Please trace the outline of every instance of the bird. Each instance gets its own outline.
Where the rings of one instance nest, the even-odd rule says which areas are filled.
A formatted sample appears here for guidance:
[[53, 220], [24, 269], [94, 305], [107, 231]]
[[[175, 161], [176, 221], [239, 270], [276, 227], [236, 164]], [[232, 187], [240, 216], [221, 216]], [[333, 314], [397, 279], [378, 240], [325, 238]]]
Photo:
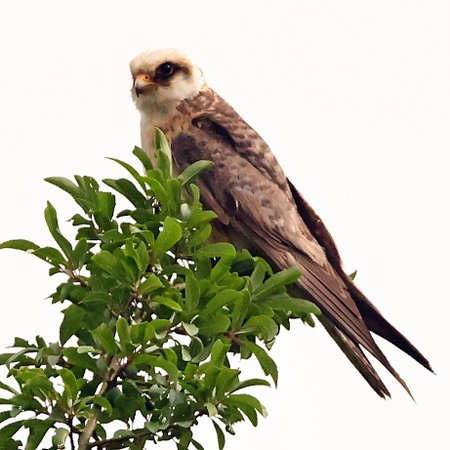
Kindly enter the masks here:
[[392, 343], [431, 372], [430, 363], [414, 345], [383, 317], [381, 313], [357, 287], [351, 278], [344, 271], [337, 247], [325, 224], [284, 173], [271, 149], [255, 130], [223, 99], [207, 85], [202, 70], [183, 53], [175, 49], [159, 49], [142, 52], [130, 62], [132, 81], [131, 96], [140, 114], [141, 145], [152, 161], [157, 161], [154, 140], [156, 127], [164, 132], [171, 145], [174, 168], [179, 172], [198, 160], [211, 160], [214, 168], [201, 174], [198, 183], [203, 205], [216, 213], [213, 233], [240, 247], [250, 248], [266, 258], [278, 270], [295, 267], [302, 273], [297, 282], [298, 292], [318, 306], [322, 313], [318, 318], [328, 333], [376, 393], [383, 398], [390, 397], [390, 393], [365, 352], [370, 353], [390, 372], [412, 397], [410, 390], [374, 340], [373, 333]]

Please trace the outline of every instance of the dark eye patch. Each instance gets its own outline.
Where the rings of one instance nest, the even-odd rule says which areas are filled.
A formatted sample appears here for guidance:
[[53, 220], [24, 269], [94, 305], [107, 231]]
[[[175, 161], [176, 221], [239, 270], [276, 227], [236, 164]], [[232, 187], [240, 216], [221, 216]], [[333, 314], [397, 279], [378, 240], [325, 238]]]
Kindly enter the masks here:
[[155, 72], [154, 80], [158, 82], [166, 82], [170, 80], [178, 71], [182, 70], [182, 69], [178, 64], [168, 61], [163, 63], [158, 66]]

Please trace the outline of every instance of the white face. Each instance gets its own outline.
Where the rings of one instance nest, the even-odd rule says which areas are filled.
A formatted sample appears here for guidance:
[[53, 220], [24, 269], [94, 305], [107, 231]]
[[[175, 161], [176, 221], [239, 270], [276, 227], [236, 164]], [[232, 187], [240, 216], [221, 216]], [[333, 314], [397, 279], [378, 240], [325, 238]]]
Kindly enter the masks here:
[[133, 78], [132, 97], [138, 109], [142, 112], [152, 113], [157, 112], [163, 113], [170, 110], [181, 101], [195, 97], [206, 84], [199, 68], [180, 52], [172, 49], [163, 49], [154, 51], [142, 53], [131, 61], [130, 67]]

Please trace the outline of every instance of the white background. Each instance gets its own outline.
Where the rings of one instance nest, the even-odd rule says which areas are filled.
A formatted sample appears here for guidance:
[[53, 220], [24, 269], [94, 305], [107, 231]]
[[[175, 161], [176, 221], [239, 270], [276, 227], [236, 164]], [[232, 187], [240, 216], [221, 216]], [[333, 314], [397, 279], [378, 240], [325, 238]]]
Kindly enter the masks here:
[[[450, 111], [450, 4], [446, 1], [226, 1], [152, 1], [2, 2], [0, 9], [0, 241], [18, 237], [44, 244], [52, 244], [43, 220], [44, 203], [49, 198], [60, 212], [61, 223], [75, 213], [67, 195], [41, 181], [45, 177], [90, 174], [100, 178], [124, 175], [105, 155], [132, 161], [131, 150], [139, 141], [138, 115], [130, 99], [129, 59], [147, 48], [174, 47], [182, 49], [201, 65], [207, 80], [267, 140], [288, 174], [328, 225], [339, 246], [348, 272], [358, 269], [357, 283], [394, 324], [424, 352], [436, 370], [436, 377], [383, 341], [380, 345], [412, 389], [416, 404], [386, 372], [380, 369], [394, 398], [383, 402], [370, 389], [320, 327], [313, 330], [297, 324], [290, 333], [283, 332], [272, 351], [280, 371], [279, 388], [259, 392], [270, 414], [256, 430], [248, 423], [237, 426], [237, 436], [229, 438], [228, 449], [363, 449], [449, 449], [449, 349]], [[60, 313], [45, 298], [61, 280], [48, 278], [45, 263], [19, 252], [0, 251], [0, 345], [3, 349], [16, 335], [31, 338], [37, 334], [55, 340]], [[217, 448], [210, 424], [205, 423], [195, 435], [209, 449]], [[253, 365], [249, 372], [261, 375]]]

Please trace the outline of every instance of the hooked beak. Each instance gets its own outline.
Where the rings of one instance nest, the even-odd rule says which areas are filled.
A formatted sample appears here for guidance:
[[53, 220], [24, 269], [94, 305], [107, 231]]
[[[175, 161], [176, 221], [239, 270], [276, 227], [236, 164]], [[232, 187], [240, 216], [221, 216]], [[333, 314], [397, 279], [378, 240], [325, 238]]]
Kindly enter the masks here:
[[151, 79], [149, 75], [144, 73], [145, 74], [138, 74], [134, 80], [134, 82], [133, 87], [137, 97], [151, 89], [151, 88], [155, 86], [155, 82]]

